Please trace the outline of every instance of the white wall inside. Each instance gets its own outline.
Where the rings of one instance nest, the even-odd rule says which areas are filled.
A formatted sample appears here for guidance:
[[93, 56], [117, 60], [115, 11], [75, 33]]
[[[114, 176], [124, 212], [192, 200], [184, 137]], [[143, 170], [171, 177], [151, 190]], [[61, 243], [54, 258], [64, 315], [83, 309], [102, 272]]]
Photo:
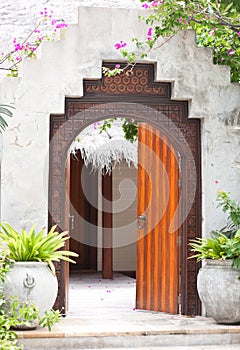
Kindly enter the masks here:
[[[136, 222], [137, 214], [137, 198], [136, 194], [137, 182], [137, 169], [133, 167], [129, 167], [124, 160], [113, 170], [113, 227], [114, 225], [113, 234], [113, 244], [114, 248], [113, 253], [113, 271], [136, 271], [136, 250], [137, 230], [137, 226], [130, 227], [130, 224]], [[129, 244], [129, 235], [131, 238], [132, 244]], [[119, 228], [116, 232], [115, 228]]]
[[[137, 200], [136, 196], [137, 176], [137, 169], [133, 167], [129, 167], [124, 160], [112, 171], [113, 197], [112, 207], [113, 211], [113, 271], [136, 271], [136, 250], [137, 228], [135, 224], [134, 227], [128, 225], [136, 221], [137, 211]], [[99, 214], [98, 221], [98, 246], [101, 246], [102, 242], [102, 218]], [[102, 249], [98, 247], [98, 270], [102, 271]], [[99, 194], [99, 204], [98, 208], [100, 209], [102, 204], [101, 203], [102, 199]], [[99, 188], [101, 185], [101, 175], [99, 175]]]

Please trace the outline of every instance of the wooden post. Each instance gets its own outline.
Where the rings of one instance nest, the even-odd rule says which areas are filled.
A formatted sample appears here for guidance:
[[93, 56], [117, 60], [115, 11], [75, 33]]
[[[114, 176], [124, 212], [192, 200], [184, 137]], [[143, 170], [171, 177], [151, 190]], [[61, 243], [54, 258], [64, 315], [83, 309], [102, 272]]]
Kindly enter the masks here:
[[102, 194], [103, 198], [102, 209], [102, 217], [103, 237], [102, 260], [102, 278], [107, 279], [111, 279], [113, 276], [113, 265], [112, 242], [112, 203], [112, 171], [110, 174], [106, 174], [102, 175]]

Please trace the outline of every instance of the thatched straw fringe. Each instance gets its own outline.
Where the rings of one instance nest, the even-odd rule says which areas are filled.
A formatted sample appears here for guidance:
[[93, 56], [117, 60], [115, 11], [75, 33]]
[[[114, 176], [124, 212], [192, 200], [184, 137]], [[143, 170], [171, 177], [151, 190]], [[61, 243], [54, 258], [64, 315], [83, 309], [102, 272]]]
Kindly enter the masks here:
[[86, 166], [90, 167], [92, 171], [101, 171], [105, 173], [110, 173], [118, 163], [125, 159], [129, 167], [133, 166], [137, 168], [138, 163], [137, 146], [137, 142], [131, 142], [125, 139], [122, 127], [122, 123], [119, 119], [113, 122], [112, 127], [105, 132], [100, 133], [99, 127], [99, 123], [92, 125], [83, 130], [72, 144], [70, 148], [71, 153], [75, 154], [77, 150], [80, 150], [81, 154]]

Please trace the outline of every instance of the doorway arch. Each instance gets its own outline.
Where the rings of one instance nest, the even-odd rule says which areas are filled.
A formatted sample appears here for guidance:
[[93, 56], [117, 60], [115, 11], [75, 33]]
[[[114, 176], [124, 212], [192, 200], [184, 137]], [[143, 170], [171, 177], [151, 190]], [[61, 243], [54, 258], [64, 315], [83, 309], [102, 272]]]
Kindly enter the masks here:
[[[49, 174], [49, 225], [56, 223], [61, 229], [65, 229], [68, 219], [65, 214], [66, 192], [65, 169], [68, 150], [72, 141], [85, 127], [97, 121], [114, 117], [121, 117], [134, 118], [141, 122], [147, 123], [160, 130], [170, 141], [176, 153], [180, 154], [181, 162], [182, 181], [181, 188], [181, 214], [186, 217], [180, 228], [181, 243], [180, 250], [180, 264], [181, 268], [180, 287], [182, 313], [188, 315], [196, 315], [200, 313], [200, 303], [197, 295], [196, 278], [199, 266], [192, 260], [186, 260], [190, 253], [188, 244], [189, 240], [201, 235], [201, 156], [200, 133], [200, 121], [196, 119], [188, 119], [188, 101], [175, 101], [171, 99], [171, 84], [154, 82], [154, 66], [150, 64], [137, 64], [131, 76], [104, 77], [99, 80], [84, 80], [84, 96], [80, 98], [65, 98], [65, 113], [61, 115], [51, 115], [50, 122]], [[61, 309], [66, 308], [67, 298], [67, 287], [65, 281], [68, 274], [67, 266], [63, 262], [57, 266], [57, 272], [59, 283], [59, 293], [56, 306]], [[191, 210], [187, 213], [188, 201], [192, 201]], [[113, 63], [103, 65], [113, 67]], [[191, 153], [186, 151], [187, 146]], [[193, 171], [196, 166], [196, 175]]]

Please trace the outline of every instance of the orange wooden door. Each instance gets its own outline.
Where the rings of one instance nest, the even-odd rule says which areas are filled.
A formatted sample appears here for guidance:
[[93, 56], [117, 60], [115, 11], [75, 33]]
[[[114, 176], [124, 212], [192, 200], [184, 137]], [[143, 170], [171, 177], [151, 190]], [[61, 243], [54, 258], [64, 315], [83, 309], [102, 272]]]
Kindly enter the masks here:
[[140, 309], [166, 312], [174, 314], [178, 314], [179, 274], [179, 253], [178, 240], [179, 230], [177, 229], [179, 216], [177, 207], [179, 202], [179, 173], [178, 160], [173, 148], [167, 139], [160, 131], [153, 127], [145, 124], [139, 124], [138, 151], [139, 162], [138, 171], [138, 230], [137, 253], [136, 284], [136, 308]]

